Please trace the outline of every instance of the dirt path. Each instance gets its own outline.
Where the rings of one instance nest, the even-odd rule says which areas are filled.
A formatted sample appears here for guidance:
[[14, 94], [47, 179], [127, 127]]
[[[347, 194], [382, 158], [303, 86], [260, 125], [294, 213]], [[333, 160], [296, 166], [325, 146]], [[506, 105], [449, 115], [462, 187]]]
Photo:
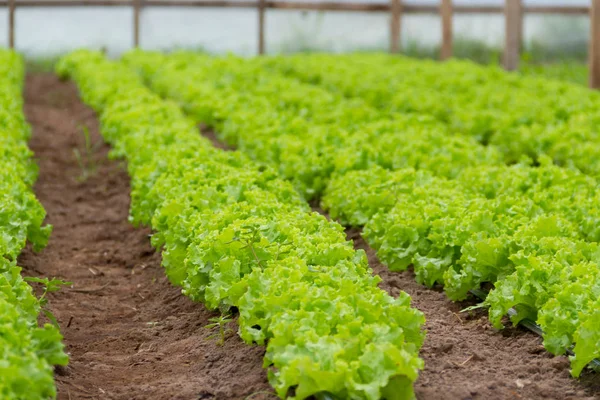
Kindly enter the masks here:
[[[35, 153], [41, 173], [35, 191], [48, 213], [47, 221], [55, 227], [48, 247], [38, 255], [26, 250], [20, 261], [29, 274], [61, 278], [73, 282], [73, 288], [66, 288], [51, 298], [51, 308], [59, 320], [71, 361], [69, 367], [58, 372], [56, 376], [60, 399], [243, 399], [251, 394], [269, 389], [262, 363], [263, 348], [244, 345], [236, 335], [230, 335], [223, 346], [218, 346], [210, 336], [215, 333], [205, 328], [213, 314], [181, 295], [178, 289], [169, 285], [160, 266], [160, 259], [149, 244], [148, 229], [135, 229], [127, 221], [129, 202], [129, 184], [126, 172], [119, 163], [107, 161], [108, 146], [101, 143], [96, 115], [80, 102], [73, 84], [60, 82], [50, 74], [29, 75], [26, 82], [26, 115], [33, 129], [33, 137], [30, 144]], [[98, 165], [97, 172], [83, 182], [77, 182], [82, 170], [77, 164], [73, 149], [84, 150], [83, 125], [88, 128], [94, 143], [99, 143], [94, 158]], [[258, 395], [252, 399], [268, 399], [274, 396]]]
[[507, 328], [499, 333], [491, 326], [484, 311], [461, 314], [460, 310], [472, 304], [451, 302], [441, 290], [431, 290], [417, 283], [412, 272], [390, 272], [377, 258], [374, 251], [367, 245], [358, 230], [347, 230], [348, 236], [354, 240], [356, 247], [366, 250], [371, 268], [384, 279], [380, 286], [395, 296], [402, 290], [412, 296], [414, 306], [423, 311], [426, 317], [427, 336], [420, 355], [425, 361], [425, 369], [420, 375], [415, 387], [418, 398], [422, 400], [462, 400], [473, 399], [490, 400], [541, 399], [564, 400], [587, 400], [600, 399], [600, 375], [588, 372], [578, 381], [570, 377], [567, 357], [554, 357], [543, 348], [541, 337], [521, 328]]

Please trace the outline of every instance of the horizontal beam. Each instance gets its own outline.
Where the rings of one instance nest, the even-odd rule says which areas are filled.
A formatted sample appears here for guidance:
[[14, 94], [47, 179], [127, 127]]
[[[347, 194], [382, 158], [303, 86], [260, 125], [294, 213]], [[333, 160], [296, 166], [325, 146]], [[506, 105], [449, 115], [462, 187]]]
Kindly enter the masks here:
[[257, 8], [259, 3], [258, 1], [246, 1], [218, 0], [175, 0], [171, 1], [167, 0], [142, 0], [143, 7], [201, 7], [224, 8]]
[[[267, 0], [265, 6], [270, 9], [313, 11], [339, 11], [362, 12], [390, 12], [390, 3], [375, 4], [371, 3], [353, 3], [329, 2], [306, 2], [271, 0]], [[142, 0], [141, 7], [183, 7], [232, 8], [258, 8], [258, 1], [246, 0], [239, 1], [228, 0]], [[48, 7], [116, 7], [133, 6], [135, 0], [16, 0], [15, 8]], [[551, 14], [574, 15], [588, 15], [590, 8], [585, 6], [526, 6], [523, 11], [527, 14]], [[504, 12], [504, 6], [493, 6], [453, 5], [452, 10], [453, 14], [496, 14]], [[405, 4], [402, 9], [402, 13], [417, 14], [439, 14], [439, 7], [435, 5], [415, 5]], [[9, 0], [0, 0], [0, 6], [8, 6]]]
[[391, 9], [389, 4], [385, 3], [380, 4], [368, 3], [351, 3], [329, 2], [322, 2], [318, 1], [314, 2], [272, 1], [266, 1], [267, 8], [274, 9], [296, 10], [313, 11], [343, 11], [366, 12], [389, 12]]
[[[103, 7], [122, 6], [126, 6], [130, 7], [133, 5], [133, 1], [129, 0], [24, 0], [22, 1], [16, 0], [15, 3], [16, 8], [46, 7], [70, 7], [99, 6]], [[8, 1], [0, 0], [0, 6], [5, 5]]]
[[590, 6], [575, 6], [577, 7], [569, 6], [524, 6], [523, 9], [525, 13], [544, 14], [556, 14], [579, 15], [589, 15], [590, 11]]

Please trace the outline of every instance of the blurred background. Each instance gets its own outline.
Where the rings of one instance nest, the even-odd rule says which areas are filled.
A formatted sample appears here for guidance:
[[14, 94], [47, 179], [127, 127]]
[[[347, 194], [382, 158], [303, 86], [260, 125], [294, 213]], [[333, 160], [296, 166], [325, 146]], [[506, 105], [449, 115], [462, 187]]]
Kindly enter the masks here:
[[[86, 7], [82, 8], [18, 8], [16, 14], [16, 48], [31, 59], [50, 59], [57, 55], [79, 47], [104, 48], [112, 55], [118, 55], [132, 47], [132, 9], [128, 7], [118, 8]], [[287, 53], [313, 51], [341, 52], [354, 51], [387, 51], [389, 47], [389, 13], [332, 12], [277, 10], [267, 9], [266, 14], [266, 53]], [[145, 49], [169, 49], [178, 48], [197, 49], [217, 53], [232, 52], [243, 55], [255, 55], [258, 19], [256, 10], [221, 8], [160, 8], [144, 7], [141, 16], [140, 44]], [[524, 22], [524, 46], [523, 59], [525, 64], [552, 63], [568, 64], [582, 68], [587, 56], [589, 33], [589, 17], [564, 15], [526, 15]], [[454, 55], [484, 63], [497, 63], [501, 57], [504, 38], [504, 16], [500, 14], [454, 15]], [[437, 58], [441, 36], [440, 16], [403, 14], [401, 25], [402, 52], [413, 56]], [[572, 6], [589, 5], [591, 0], [523, 0], [524, 5], [559, 5]], [[0, 8], [0, 46], [7, 46], [7, 8]], [[454, 0], [455, 5], [503, 5], [505, 0]], [[439, 0], [404, 0], [405, 4], [439, 4]], [[360, 0], [375, 3], [385, 2], [380, 0]]]

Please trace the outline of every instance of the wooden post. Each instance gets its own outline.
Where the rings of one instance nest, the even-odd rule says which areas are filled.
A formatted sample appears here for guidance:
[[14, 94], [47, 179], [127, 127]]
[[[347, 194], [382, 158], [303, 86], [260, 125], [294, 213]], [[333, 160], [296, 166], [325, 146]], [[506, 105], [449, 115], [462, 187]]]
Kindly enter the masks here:
[[262, 56], [265, 52], [265, 12], [266, 0], [258, 0], [257, 10], [258, 12], [258, 54]]
[[8, 27], [9, 33], [8, 31], [9, 41], [9, 48], [14, 49], [15, 45], [15, 0], [9, 0], [8, 21]]
[[600, 88], [600, 0], [592, 0], [592, 3], [590, 11], [590, 29], [589, 52], [588, 56], [589, 60], [589, 84], [590, 88], [596, 89]]
[[139, 47], [140, 41], [140, 20], [141, 4], [141, 0], [133, 0], [133, 43], [135, 48]]
[[453, 52], [453, 22], [452, 18], [453, 10], [452, 0], [441, 0], [440, 7], [440, 11], [442, 26], [442, 42], [440, 56], [441, 60], [445, 60], [451, 57]]
[[505, 26], [506, 30], [505, 37], [504, 62], [504, 68], [510, 71], [517, 70], [520, 58], [520, 53], [522, 42], [523, 20], [523, 9], [521, 0], [506, 0], [505, 5]]
[[390, 28], [390, 53], [398, 53], [400, 50], [401, 21], [402, 7], [402, 0], [391, 0], [391, 5], [390, 9], [391, 13]]
[[390, 9], [391, 13], [390, 28], [390, 53], [396, 53], [400, 52], [401, 34], [401, 24], [402, 4], [402, 0], [391, 0], [391, 5]]

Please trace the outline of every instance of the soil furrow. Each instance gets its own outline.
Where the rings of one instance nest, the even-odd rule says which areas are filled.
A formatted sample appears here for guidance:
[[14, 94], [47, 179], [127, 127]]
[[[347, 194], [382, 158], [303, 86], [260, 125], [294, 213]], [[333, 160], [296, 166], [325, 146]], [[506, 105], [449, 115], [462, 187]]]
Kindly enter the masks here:
[[[48, 213], [47, 221], [55, 227], [48, 247], [38, 255], [27, 249], [19, 260], [26, 273], [35, 276], [58, 277], [74, 283], [50, 297], [50, 308], [58, 319], [71, 360], [67, 368], [58, 370], [56, 376], [60, 399], [242, 399], [262, 391], [270, 391], [262, 365], [263, 347], [245, 345], [235, 333], [229, 333], [223, 347], [211, 336], [216, 333], [205, 327], [215, 315], [180, 294], [180, 290], [169, 284], [160, 265], [160, 257], [149, 244], [149, 229], [132, 227], [127, 221], [129, 202], [129, 180], [122, 163], [107, 160], [109, 147], [101, 142], [96, 115], [81, 102], [73, 84], [60, 81], [52, 74], [32, 74], [27, 77], [25, 92], [25, 112], [33, 131], [31, 144], [41, 172], [34, 190]], [[87, 128], [95, 148], [87, 168], [88, 179], [82, 180], [85, 173], [78, 164], [74, 148], [86, 159], [84, 132]], [[252, 399], [266, 399], [274, 396], [259, 394]]]
[[600, 395], [600, 380], [596, 373], [586, 372], [578, 381], [570, 377], [568, 357], [563, 356], [555, 357], [544, 349], [541, 337], [521, 327], [509, 327], [509, 320], [504, 321], [507, 328], [499, 332], [491, 326], [483, 309], [462, 314], [461, 309], [476, 303], [455, 303], [449, 300], [440, 288], [429, 289], [416, 282], [412, 271], [392, 272], [379, 261], [374, 250], [369, 247], [357, 229], [347, 229], [348, 237], [354, 241], [355, 247], [366, 250], [370, 266], [383, 280], [380, 286], [392, 295], [397, 295], [402, 289], [412, 297], [413, 305], [425, 314], [427, 335], [420, 355], [425, 361], [425, 368], [415, 385], [417, 397], [422, 400], [483, 399], [505, 400], [524, 399], [589, 400], [598, 399]]

